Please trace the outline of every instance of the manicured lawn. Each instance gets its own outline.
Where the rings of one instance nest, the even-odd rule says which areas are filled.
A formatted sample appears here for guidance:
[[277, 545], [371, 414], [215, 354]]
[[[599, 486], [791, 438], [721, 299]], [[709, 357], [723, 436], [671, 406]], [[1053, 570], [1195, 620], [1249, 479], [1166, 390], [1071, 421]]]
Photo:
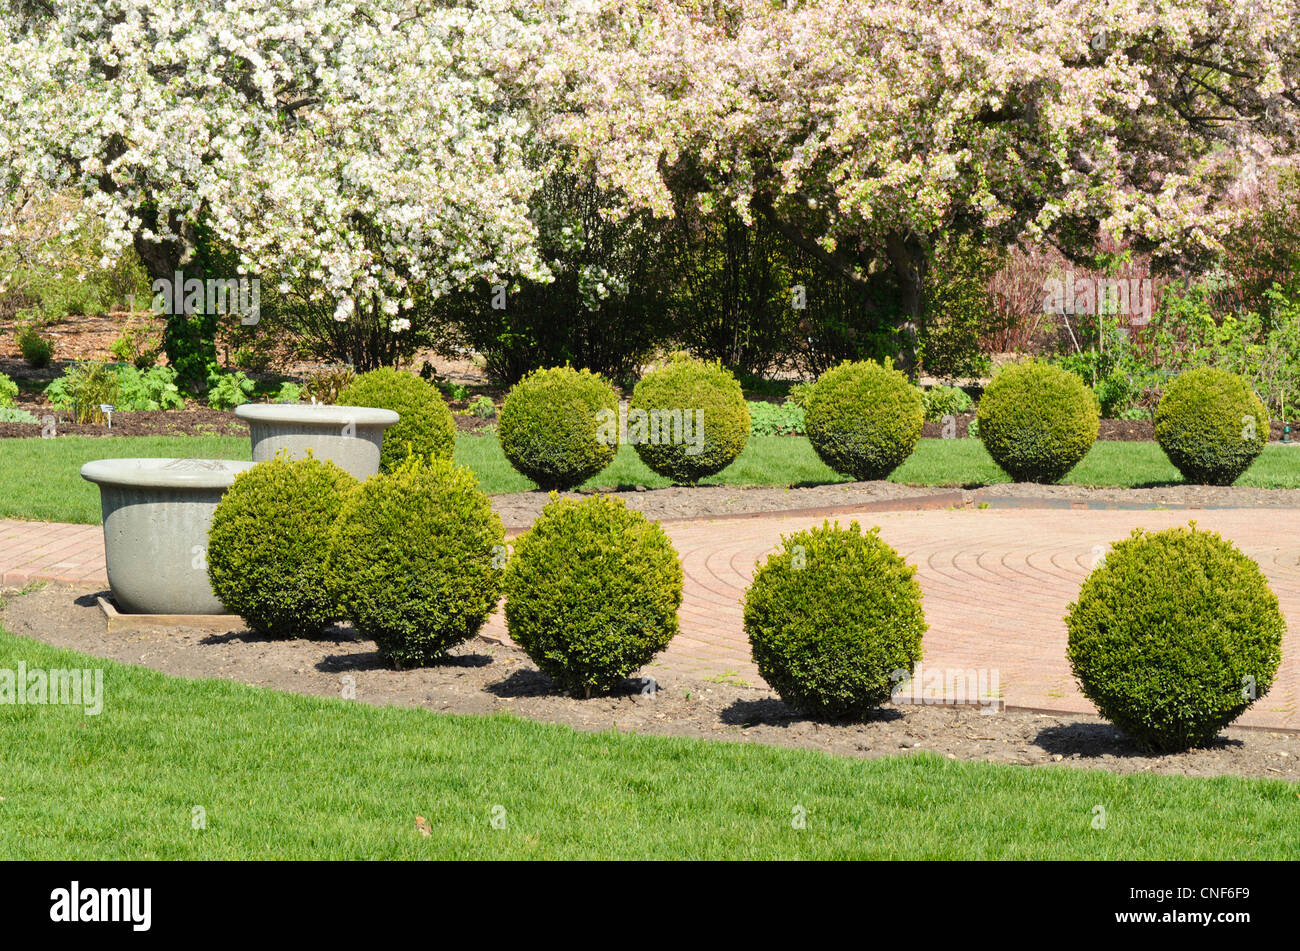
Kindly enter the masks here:
[[[71, 437], [0, 440], [0, 517], [99, 523], [100, 511], [97, 489], [79, 477], [80, 466], [88, 460], [116, 456], [179, 456], [248, 459], [250, 451], [246, 437], [133, 437], [108, 439]], [[739, 485], [799, 485], [850, 481], [826, 468], [803, 437], [753, 437], [743, 454], [729, 468], [703, 483]], [[913, 455], [891, 476], [891, 481], [916, 485], [974, 486], [1008, 481], [978, 440], [922, 439]], [[1182, 479], [1155, 443], [1098, 442], [1064, 482], [1084, 485], [1129, 487], [1178, 483]], [[494, 435], [459, 437], [455, 457], [477, 473], [485, 490], [493, 494], [530, 490], [534, 484], [510, 468]], [[1300, 450], [1270, 446], [1237, 484], [1265, 488], [1300, 488]], [[670, 481], [649, 471], [630, 446], [623, 446], [613, 465], [586, 483], [588, 487], [668, 486]]]
[[[869, 761], [747, 744], [582, 732], [505, 717], [465, 717], [293, 695], [217, 681], [188, 681], [63, 651], [0, 632], [0, 668], [103, 668], [105, 707], [97, 717], [70, 706], [0, 706], [0, 859], [275, 858], [1008, 858], [1207, 859], [1300, 858], [1296, 829], [1300, 794], [1286, 782], [1145, 775], [1123, 777], [1062, 767], [1032, 768], [955, 763], [925, 754]], [[1092, 829], [1095, 805], [1105, 808], [1106, 829]], [[206, 829], [194, 829], [195, 806], [206, 815]], [[430, 836], [416, 831], [416, 815], [428, 819]], [[807, 818], [801, 830], [791, 824], [799, 808]]]
[[35, 438], [0, 439], [0, 517], [96, 524], [102, 521], [98, 487], [80, 478], [80, 468], [85, 462], [103, 458], [140, 457], [173, 457], [251, 459], [251, 447], [248, 437], [198, 436], [160, 436], [109, 438], [63, 436], [49, 439]]

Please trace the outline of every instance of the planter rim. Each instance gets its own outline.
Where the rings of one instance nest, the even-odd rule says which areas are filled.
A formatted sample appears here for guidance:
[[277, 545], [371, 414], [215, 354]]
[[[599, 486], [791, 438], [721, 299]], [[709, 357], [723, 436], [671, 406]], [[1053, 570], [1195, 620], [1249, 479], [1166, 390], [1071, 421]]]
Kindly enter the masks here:
[[148, 488], [201, 489], [224, 488], [231, 486], [237, 474], [254, 466], [252, 461], [172, 458], [115, 458], [90, 461], [82, 466], [80, 473], [85, 480], [98, 484]]
[[375, 408], [346, 406], [327, 404], [244, 404], [235, 408], [236, 417], [252, 421], [291, 424], [317, 424], [334, 426], [346, 424], [391, 426], [399, 421], [399, 414], [391, 410]]

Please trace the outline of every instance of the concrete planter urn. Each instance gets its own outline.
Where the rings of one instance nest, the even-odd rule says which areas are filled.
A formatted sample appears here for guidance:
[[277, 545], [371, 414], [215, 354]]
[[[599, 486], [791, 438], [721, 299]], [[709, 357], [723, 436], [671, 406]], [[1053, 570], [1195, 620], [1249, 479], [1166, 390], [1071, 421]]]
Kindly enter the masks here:
[[361, 481], [378, 473], [384, 431], [399, 420], [399, 415], [392, 410], [358, 407], [310, 404], [244, 404], [236, 408], [236, 415], [249, 424], [252, 444], [252, 457], [255, 463], [273, 459], [282, 448], [294, 459], [306, 458], [309, 449], [316, 458], [331, 461]]
[[246, 461], [156, 458], [121, 458], [87, 462], [80, 471], [83, 478], [100, 485], [108, 580], [119, 610], [123, 613], [150, 614], [224, 614], [226, 610], [211, 590], [206, 568], [207, 537], [216, 505], [237, 474], [254, 464]]

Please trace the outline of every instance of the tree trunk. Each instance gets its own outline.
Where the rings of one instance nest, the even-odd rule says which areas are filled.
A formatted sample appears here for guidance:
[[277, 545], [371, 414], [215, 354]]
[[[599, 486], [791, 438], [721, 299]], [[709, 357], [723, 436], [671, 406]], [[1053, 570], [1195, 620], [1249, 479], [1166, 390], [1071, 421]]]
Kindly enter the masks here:
[[[185, 293], [185, 282], [194, 277], [203, 282], [209, 276], [203, 262], [196, 255], [198, 240], [193, 224], [173, 222], [172, 230], [178, 232], [181, 237], [162, 241], [147, 241], [138, 231], [132, 243], [148, 274], [155, 303], [161, 301], [166, 319], [162, 343], [169, 363], [177, 372], [178, 382], [192, 390], [200, 388], [206, 380], [208, 364], [216, 361], [215, 335], [217, 315], [206, 313], [206, 306], [195, 309]], [[156, 214], [150, 210], [139, 213], [146, 229], [158, 231]]]
[[893, 232], [886, 237], [886, 249], [900, 286], [905, 317], [898, 329], [897, 366], [915, 383], [919, 372], [918, 346], [925, 327], [925, 286], [929, 264], [929, 259], [925, 246], [913, 233]]

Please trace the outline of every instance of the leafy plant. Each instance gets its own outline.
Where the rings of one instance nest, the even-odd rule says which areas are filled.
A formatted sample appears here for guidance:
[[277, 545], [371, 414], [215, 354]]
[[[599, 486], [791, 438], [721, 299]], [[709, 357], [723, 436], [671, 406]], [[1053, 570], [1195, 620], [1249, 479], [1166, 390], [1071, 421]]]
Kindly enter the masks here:
[[974, 402], [967, 392], [959, 387], [933, 386], [922, 391], [922, 402], [926, 421], [937, 422], [948, 416], [968, 412], [974, 407]]
[[306, 375], [302, 392], [305, 399], [322, 404], [336, 404], [339, 400], [339, 394], [357, 377], [351, 367], [321, 368]]
[[116, 365], [99, 362], [86, 361], [74, 365], [65, 370], [64, 374], [46, 386], [45, 395], [53, 407], [73, 410], [75, 422], [81, 424], [103, 421], [103, 414], [99, 406], [108, 404], [117, 405], [120, 401], [120, 384]]
[[466, 385], [452, 382], [439, 383], [439, 388], [443, 393], [449, 402], [463, 402], [468, 399], [469, 390]]
[[19, 390], [18, 386], [11, 378], [0, 372], [0, 409], [7, 408], [15, 406]]
[[222, 372], [217, 364], [209, 364], [207, 380], [207, 402], [213, 409], [226, 410], [250, 402], [256, 387], [256, 383], [241, 371], [229, 372]]
[[493, 401], [488, 396], [479, 396], [469, 407], [470, 414], [481, 419], [490, 419], [496, 415], [496, 407]]
[[38, 418], [34, 415], [27, 411], [16, 407], [0, 407], [0, 422], [17, 423], [24, 423], [35, 424], [39, 422]]
[[303, 387], [291, 381], [283, 381], [280, 386], [273, 400], [276, 404], [287, 404], [298, 403], [302, 401], [303, 391]]
[[182, 408], [185, 404], [185, 398], [179, 389], [176, 372], [170, 367], [156, 366], [142, 372], [134, 366], [118, 365], [115, 369], [119, 384], [118, 409], [128, 411], [150, 410], [154, 411]]
[[162, 348], [161, 334], [147, 327], [131, 322], [124, 327], [120, 335], [110, 346], [110, 352], [118, 361], [130, 364], [138, 370], [147, 370], [155, 365]]
[[751, 436], [803, 435], [805, 431], [805, 410], [792, 400], [780, 405], [764, 401], [749, 401], [748, 406], [751, 424]]

